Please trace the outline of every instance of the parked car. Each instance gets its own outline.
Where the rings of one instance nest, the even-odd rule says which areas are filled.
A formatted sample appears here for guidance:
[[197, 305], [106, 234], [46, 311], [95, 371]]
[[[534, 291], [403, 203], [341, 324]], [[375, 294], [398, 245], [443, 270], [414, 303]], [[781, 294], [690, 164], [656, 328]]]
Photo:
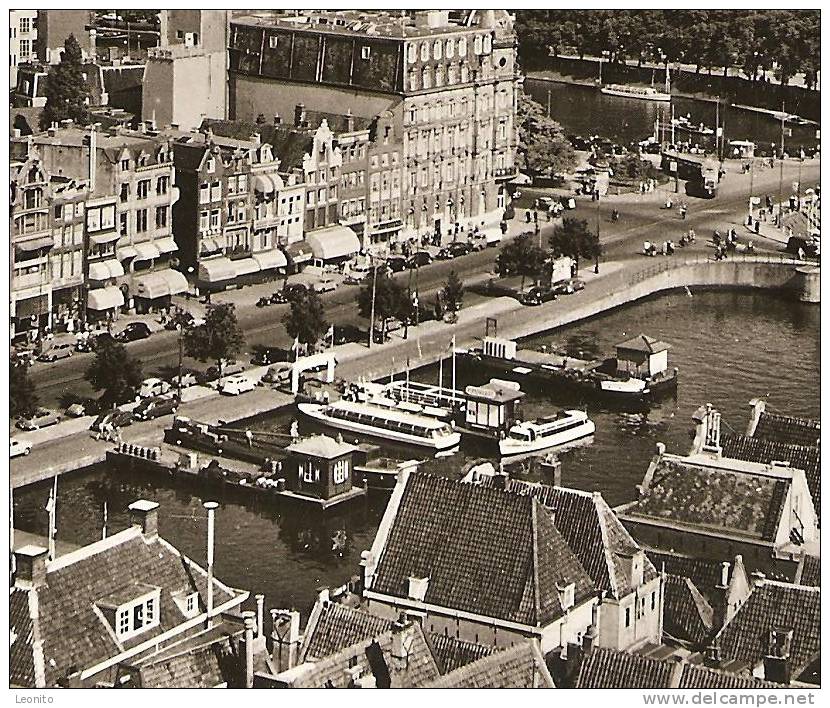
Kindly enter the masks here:
[[[233, 360], [223, 362], [222, 373], [223, 378], [226, 376], [231, 376], [242, 373], [245, 369], [245, 366], [240, 362]], [[208, 368], [206, 372], [207, 381], [218, 379], [220, 373], [218, 366], [215, 365]]]
[[786, 246], [786, 251], [794, 255], [798, 254], [800, 248], [803, 252], [806, 257], [817, 257], [820, 252], [820, 241], [815, 238], [806, 238], [802, 236], [791, 236]]
[[570, 278], [557, 282], [552, 286], [552, 290], [557, 294], [571, 294], [579, 290], [583, 290], [585, 286], [584, 281], [578, 278]]
[[267, 365], [278, 362], [287, 360], [288, 351], [279, 347], [272, 347], [261, 345], [255, 345], [253, 355], [251, 359], [251, 363], [259, 365]]
[[271, 366], [262, 378], [262, 382], [269, 384], [280, 384], [289, 383], [291, 376], [292, 366], [293, 366], [291, 362], [281, 362]]
[[144, 380], [139, 388], [138, 395], [141, 398], [150, 398], [155, 396], [162, 395], [170, 391], [171, 387], [170, 383], [159, 378], [153, 377]]
[[117, 408], [117, 409], [104, 412], [97, 416], [91, 425], [89, 430], [101, 432], [104, 425], [110, 425], [114, 427], [124, 427], [130, 425], [133, 421], [133, 416], [132, 412]]
[[303, 298], [307, 294], [308, 288], [304, 283], [287, 283], [283, 289], [272, 294], [271, 298], [271, 302], [275, 304], [285, 304]]
[[409, 267], [408, 260], [402, 256], [389, 256], [386, 261], [387, 266], [393, 273], [405, 271]]
[[17, 365], [21, 364], [28, 365], [32, 364], [36, 358], [36, 353], [33, 349], [23, 348], [25, 349], [15, 348], [10, 352], [10, 363], [13, 365]]
[[176, 330], [180, 325], [184, 330], [203, 325], [206, 321], [202, 318], [196, 317], [191, 313], [187, 311], [178, 311], [165, 323], [164, 328], [167, 330]]
[[409, 257], [409, 261], [410, 267], [422, 267], [431, 264], [433, 261], [432, 255], [427, 251], [422, 250], [414, 253]]
[[318, 293], [323, 293], [336, 290], [338, 284], [333, 278], [329, 277], [324, 277], [319, 281], [313, 284], [313, 289]]
[[571, 288], [571, 292], [576, 292], [585, 289], [585, 283], [582, 279], [578, 278], [571, 278], [567, 281]]
[[538, 286], [534, 286], [521, 296], [520, 301], [522, 304], [532, 306], [541, 305], [542, 303], [551, 301], [557, 299], [557, 294], [551, 289]]
[[[198, 384], [196, 373], [190, 371], [182, 372], [181, 379], [181, 389], [189, 388]], [[179, 389], [179, 375], [177, 374], [170, 380], [171, 388], [175, 389]]]
[[176, 413], [179, 404], [179, 400], [176, 396], [170, 397], [157, 396], [142, 401], [132, 412], [135, 419], [140, 420], [151, 420], [166, 415]]
[[466, 255], [473, 250], [471, 245], [465, 241], [457, 241], [449, 244], [440, 250], [436, 257], [437, 259], [447, 260]]
[[245, 376], [230, 376], [224, 380], [219, 390], [222, 394], [231, 395], [239, 395], [254, 390], [256, 386], [255, 382], [252, 378]]
[[43, 408], [38, 408], [33, 415], [19, 418], [17, 422], [17, 427], [23, 430], [37, 430], [41, 428], [56, 424], [60, 422], [61, 416], [55, 411]]
[[130, 342], [148, 338], [152, 333], [148, 325], [143, 322], [131, 322], [124, 329], [115, 336], [117, 340], [125, 342]]
[[32, 442], [16, 437], [10, 437], [9, 443], [10, 445], [10, 458], [28, 455], [31, 451], [33, 446]]
[[349, 262], [344, 270], [345, 278], [344, 282], [351, 284], [356, 284], [361, 282], [367, 278], [372, 272], [372, 266], [368, 263]]
[[368, 332], [363, 330], [356, 325], [334, 325], [334, 344], [337, 345], [353, 342], [365, 342]]
[[42, 353], [38, 358], [39, 361], [47, 362], [51, 362], [70, 357], [73, 352], [73, 344], [69, 343], [60, 343], [55, 345], [48, 350]]

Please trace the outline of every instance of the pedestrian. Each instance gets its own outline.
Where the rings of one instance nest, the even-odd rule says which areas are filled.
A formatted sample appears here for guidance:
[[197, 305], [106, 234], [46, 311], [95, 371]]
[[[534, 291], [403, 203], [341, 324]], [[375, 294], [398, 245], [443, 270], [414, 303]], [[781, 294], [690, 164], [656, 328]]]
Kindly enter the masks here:
[[533, 220], [535, 221], [533, 222], [538, 224], [539, 219], [538, 216], [538, 211], [536, 210], [534, 210], [533, 215]]
[[502, 234], [506, 235], [508, 229], [508, 225], [506, 221], [502, 220], [500, 225]]
[[299, 432], [298, 421], [295, 419], [293, 419], [290, 428], [290, 434], [292, 441], [296, 441], [299, 437]]
[[685, 203], [680, 205], [680, 211], [681, 219], [684, 220], [686, 219], [687, 211], [687, 207]]
[[250, 448], [253, 446], [253, 435], [251, 430], [250, 429], [246, 429], [245, 434], [246, 439]]
[[529, 210], [526, 210], [526, 215], [525, 213], [526, 219], [526, 223], [530, 223], [531, 221], [531, 214]]

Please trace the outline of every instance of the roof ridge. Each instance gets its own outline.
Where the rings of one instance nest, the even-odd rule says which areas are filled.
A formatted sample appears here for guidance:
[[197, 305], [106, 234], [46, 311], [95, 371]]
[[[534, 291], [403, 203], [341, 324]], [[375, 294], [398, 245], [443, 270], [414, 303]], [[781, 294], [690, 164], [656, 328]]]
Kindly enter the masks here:
[[608, 532], [598, 505], [600, 499], [604, 502], [600, 494], [599, 497], [592, 496], [592, 501], [595, 509], [603, 545], [603, 553], [606, 563], [609, 579], [614, 597], [619, 598], [620, 594], [618, 585], [609, 541]]
[[531, 520], [532, 542], [532, 577], [534, 598], [534, 618], [537, 626], [541, 625], [541, 609], [539, 579], [538, 527], [538, 516], [537, 505], [541, 505], [535, 497], [531, 497]]
[[57, 571], [98, 554], [109, 550], [125, 542], [141, 536], [141, 529], [136, 526], [130, 526], [122, 531], [60, 556], [51, 561], [47, 561], [46, 566], [47, 573]]

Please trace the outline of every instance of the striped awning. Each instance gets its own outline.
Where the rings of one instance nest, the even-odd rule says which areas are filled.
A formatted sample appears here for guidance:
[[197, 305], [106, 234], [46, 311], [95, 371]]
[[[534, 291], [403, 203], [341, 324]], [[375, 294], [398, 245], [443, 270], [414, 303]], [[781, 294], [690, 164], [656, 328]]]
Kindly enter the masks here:
[[254, 253], [252, 257], [256, 260], [262, 270], [272, 269], [286, 267], [287, 265], [287, 260], [285, 255], [281, 250], [273, 249], [275, 250], [266, 251], [259, 253]]
[[154, 299], [170, 295], [175, 295], [187, 291], [188, 285], [186, 278], [182, 273], [168, 268], [142, 275], [136, 279], [136, 296], [149, 299]]
[[130, 245], [125, 246], [117, 248], [116, 253], [119, 260], [125, 260], [129, 258], [134, 258], [138, 253], [135, 247]]
[[103, 261], [89, 264], [89, 280], [102, 281], [117, 277], [123, 276], [125, 273], [124, 269], [119, 260], [115, 259], [110, 259]]
[[214, 258], [201, 260], [199, 264], [198, 276], [200, 281], [211, 283], [230, 280], [236, 277], [237, 273], [234, 262], [225, 257], [218, 257]]
[[47, 248], [52, 248], [54, 245], [53, 237], [49, 236], [22, 242], [17, 242], [13, 245], [18, 249], [25, 252], [29, 252]]
[[97, 244], [103, 244], [112, 242], [118, 240], [121, 236], [117, 230], [114, 229], [109, 231], [89, 235], [91, 241]]
[[357, 236], [350, 228], [338, 225], [316, 230], [306, 234], [306, 240], [311, 247], [314, 257], [325, 261], [349, 256], [360, 251], [361, 245]]
[[155, 245], [161, 254], [174, 252], [178, 250], [178, 246], [173, 238], [165, 238], [159, 239], [154, 242]]
[[89, 309], [99, 311], [112, 309], [123, 306], [124, 302], [124, 297], [122, 292], [116, 285], [103, 288], [90, 290], [88, 293], [88, 300], [87, 305]]
[[148, 242], [149, 243], [143, 243], [135, 244], [134, 247], [136, 249], [137, 253], [134, 260], [150, 260], [160, 257], [160, 252], [156, 245]]

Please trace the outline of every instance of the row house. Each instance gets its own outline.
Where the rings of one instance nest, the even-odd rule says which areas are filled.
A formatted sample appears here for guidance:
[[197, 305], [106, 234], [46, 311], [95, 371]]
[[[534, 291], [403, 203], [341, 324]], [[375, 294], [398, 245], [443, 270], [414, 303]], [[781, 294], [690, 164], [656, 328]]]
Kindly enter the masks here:
[[394, 118], [394, 113], [387, 110], [378, 115], [373, 125], [373, 134], [369, 149], [368, 172], [369, 184], [367, 218], [369, 242], [374, 243], [394, 240], [401, 232], [403, 225], [401, 206], [401, 181], [402, 143]]

